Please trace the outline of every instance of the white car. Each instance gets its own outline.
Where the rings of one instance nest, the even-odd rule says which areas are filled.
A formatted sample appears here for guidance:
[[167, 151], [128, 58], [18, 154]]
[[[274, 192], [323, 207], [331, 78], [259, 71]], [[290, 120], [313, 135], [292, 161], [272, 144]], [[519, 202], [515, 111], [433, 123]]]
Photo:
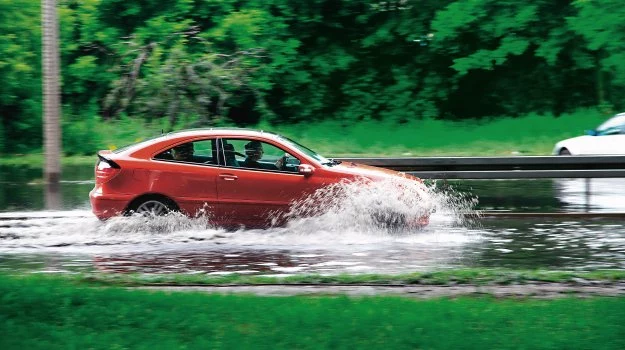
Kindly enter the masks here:
[[586, 135], [572, 138], [561, 141], [556, 144], [553, 151], [553, 155], [608, 155], [625, 154], [625, 113], [620, 113], [607, 120], [594, 130], [590, 130], [586, 131]]

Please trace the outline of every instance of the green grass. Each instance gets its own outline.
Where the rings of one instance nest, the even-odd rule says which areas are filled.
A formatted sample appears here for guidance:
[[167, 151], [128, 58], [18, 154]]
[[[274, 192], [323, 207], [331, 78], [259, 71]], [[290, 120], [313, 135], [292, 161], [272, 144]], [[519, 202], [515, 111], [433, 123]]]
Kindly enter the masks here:
[[[547, 115], [529, 115], [517, 118], [502, 117], [477, 121], [464, 121], [458, 122], [434, 120], [415, 121], [400, 125], [388, 122], [365, 121], [350, 125], [344, 125], [339, 121], [332, 121], [294, 125], [271, 125], [263, 124], [251, 127], [277, 132], [293, 139], [326, 156], [384, 156], [388, 157], [417, 156], [500, 156], [523, 155], [549, 155], [557, 141], [571, 137], [582, 135], [584, 130], [594, 128], [608, 117], [592, 109], [555, 117]], [[138, 123], [127, 117], [115, 122], [100, 122], [96, 127], [84, 128], [81, 135], [70, 137], [71, 144], [65, 144], [65, 154], [74, 155], [63, 159], [63, 164], [93, 164], [95, 152], [100, 149], [113, 149], [158, 135], [167, 127], [162, 122], [149, 124]], [[43, 156], [39, 154], [6, 155], [0, 159], [0, 165], [26, 165], [36, 167], [43, 167]], [[89, 156], [75, 156], [82, 153]]]
[[[0, 165], [7, 166], [20, 166], [36, 168], [42, 168], [45, 161], [44, 155], [40, 153], [36, 154], [23, 154], [6, 156], [0, 158]], [[94, 155], [88, 156], [80, 156], [76, 155], [72, 156], [66, 156], [61, 158], [61, 162], [63, 166], [82, 165], [94, 165], [96, 160], [95, 152]]]
[[264, 297], [204, 294], [191, 292], [175, 293], [78, 286], [64, 280], [36, 276], [24, 277], [0, 276], [0, 349], [198, 349], [245, 348], [254, 349], [355, 349], [359, 348], [428, 349], [625, 349], [625, 298], [572, 298], [553, 300], [474, 298], [420, 300], [396, 297]]
[[625, 281], [625, 271], [621, 270], [573, 271], [521, 270], [472, 268], [474, 269], [459, 269], [391, 275], [375, 274], [359, 274], [351, 275], [347, 274], [331, 275], [294, 275], [285, 277], [240, 275], [234, 274], [222, 276], [178, 274], [114, 274], [96, 273], [55, 276], [54, 279], [62, 279], [68, 282], [90, 286], [135, 286], [161, 284], [184, 285], [248, 285], [271, 284], [365, 284], [380, 285], [384, 284], [435, 285], [459, 284], [494, 285], [519, 284], [537, 282], [574, 282], [578, 280], [589, 280], [609, 283]]
[[401, 125], [396, 125], [384, 122], [365, 122], [349, 126], [342, 126], [337, 122], [328, 122], [303, 126], [272, 128], [303, 143], [323, 154], [336, 156], [357, 155], [402, 156], [500, 156], [523, 155], [549, 155], [557, 141], [571, 137], [582, 135], [585, 130], [594, 128], [608, 117], [593, 110], [581, 110], [575, 113], [558, 117], [534, 115], [516, 118], [501, 118], [476, 121], [465, 121], [457, 122], [433, 120], [416, 121]]

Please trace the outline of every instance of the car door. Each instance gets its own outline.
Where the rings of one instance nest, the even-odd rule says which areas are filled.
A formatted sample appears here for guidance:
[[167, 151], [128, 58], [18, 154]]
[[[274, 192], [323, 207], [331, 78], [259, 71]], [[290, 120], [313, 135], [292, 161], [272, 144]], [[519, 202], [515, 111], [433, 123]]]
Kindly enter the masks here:
[[[273, 143], [251, 139], [223, 139], [223, 149], [232, 152], [236, 155], [236, 164], [224, 166], [217, 179], [217, 188], [220, 218], [228, 223], [241, 224], [248, 226], [264, 226], [283, 223], [284, 215], [288, 211], [291, 203], [320, 187], [321, 177], [305, 176], [298, 173], [297, 168], [301, 161], [301, 156], [290, 154], [284, 149]], [[260, 167], [246, 167], [245, 161], [251, 150], [245, 147], [253, 142], [261, 142], [264, 153], [260, 161]], [[287, 153], [286, 166], [279, 169], [272, 166], [280, 159]]]
[[606, 135], [596, 136], [597, 141], [594, 146], [591, 154], [603, 154], [608, 155], [625, 154], [625, 134], [612, 134]]
[[[150, 192], [162, 193], [173, 199], [183, 212], [192, 216], [197, 216], [207, 214], [212, 215], [217, 209], [217, 201], [216, 180], [220, 171], [216, 157], [217, 151], [217, 138], [211, 139], [201, 139], [184, 142], [157, 154], [153, 159], [160, 163], [157, 170], [152, 171], [150, 182], [151, 184]], [[176, 149], [181, 146], [189, 146], [192, 151], [190, 155], [186, 153], [187, 159], [176, 159]]]

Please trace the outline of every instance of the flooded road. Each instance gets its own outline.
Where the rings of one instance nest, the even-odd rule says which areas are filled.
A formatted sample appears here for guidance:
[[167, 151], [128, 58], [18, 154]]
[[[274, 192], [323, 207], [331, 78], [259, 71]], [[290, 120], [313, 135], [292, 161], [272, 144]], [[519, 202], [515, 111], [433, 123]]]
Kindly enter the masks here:
[[334, 231], [309, 227], [304, 230], [296, 225], [265, 230], [250, 230], [228, 231], [212, 227], [204, 220], [179, 217], [161, 218], [156, 222], [147, 222], [142, 218], [121, 218], [102, 223], [83, 211], [72, 211], [65, 217], [58, 217], [60, 212], [29, 219], [0, 221], [0, 271], [75, 272], [101, 271], [123, 273], [133, 272], [142, 273], [260, 274], [266, 275], [361, 273], [395, 273], [436, 270], [461, 267], [503, 267], [528, 269], [541, 268], [570, 270], [625, 269], [625, 222], [607, 220], [565, 221], [556, 220], [542, 221], [487, 219], [469, 223], [459, 223], [434, 213], [431, 225], [424, 229], [412, 232], [356, 231]]
[[444, 195], [428, 226], [422, 230], [391, 231], [364, 224], [354, 213], [292, 221], [289, 225], [265, 230], [226, 230], [214, 227], [207, 218], [193, 219], [177, 216], [148, 220], [141, 217], [126, 217], [100, 222], [90, 212], [86, 194], [92, 187], [91, 170], [67, 172], [61, 186], [61, 210], [44, 211], [44, 186], [25, 170], [14, 170], [20, 181], [4, 168], [0, 193], [0, 271], [23, 271], [56, 273], [100, 271], [119, 273], [255, 274], [262, 275], [362, 273], [399, 273], [465, 267], [545, 268], [566, 270], [625, 269], [625, 221], [621, 219], [529, 218], [517, 219], [489, 218], [465, 219], [462, 213], [484, 210], [502, 212], [625, 212], [625, 181], [621, 179], [594, 179], [589, 183], [582, 179], [439, 182], [431, 185]]

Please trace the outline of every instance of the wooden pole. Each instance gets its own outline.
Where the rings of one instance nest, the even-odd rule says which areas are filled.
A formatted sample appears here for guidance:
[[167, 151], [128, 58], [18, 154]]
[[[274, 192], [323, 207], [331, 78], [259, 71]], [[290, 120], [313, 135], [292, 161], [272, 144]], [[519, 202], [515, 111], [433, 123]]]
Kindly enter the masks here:
[[59, 194], [59, 186], [61, 170], [60, 160], [61, 152], [60, 100], [60, 75], [59, 52], [59, 29], [56, 5], [56, 0], [43, 0], [42, 7], [42, 38], [43, 102], [43, 132], [45, 161], [44, 176], [48, 187], [47, 191], [51, 196], [46, 195], [46, 206], [50, 209], [57, 209], [59, 205], [59, 198], [55, 194]]

